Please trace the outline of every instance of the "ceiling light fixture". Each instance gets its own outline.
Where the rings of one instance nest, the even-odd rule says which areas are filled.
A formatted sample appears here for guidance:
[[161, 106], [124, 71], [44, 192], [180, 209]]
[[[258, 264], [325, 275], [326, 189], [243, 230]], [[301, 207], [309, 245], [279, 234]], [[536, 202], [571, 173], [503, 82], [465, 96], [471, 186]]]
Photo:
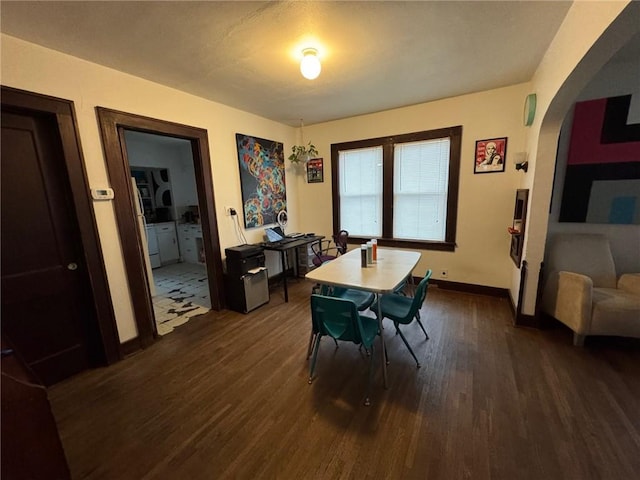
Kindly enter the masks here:
[[304, 77], [310, 80], [316, 79], [319, 75], [321, 71], [321, 64], [319, 59], [317, 56], [318, 51], [314, 48], [307, 48], [303, 50], [303, 56], [302, 60], [300, 64], [300, 71]]

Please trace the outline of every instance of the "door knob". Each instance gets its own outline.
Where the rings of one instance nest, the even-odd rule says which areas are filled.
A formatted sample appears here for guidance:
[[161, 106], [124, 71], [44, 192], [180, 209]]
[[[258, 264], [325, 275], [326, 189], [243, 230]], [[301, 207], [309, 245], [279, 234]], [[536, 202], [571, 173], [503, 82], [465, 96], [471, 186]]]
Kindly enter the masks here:
[[73, 262], [72, 262], [67, 265], [67, 269], [72, 271], [77, 270], [78, 267], [77, 263]]

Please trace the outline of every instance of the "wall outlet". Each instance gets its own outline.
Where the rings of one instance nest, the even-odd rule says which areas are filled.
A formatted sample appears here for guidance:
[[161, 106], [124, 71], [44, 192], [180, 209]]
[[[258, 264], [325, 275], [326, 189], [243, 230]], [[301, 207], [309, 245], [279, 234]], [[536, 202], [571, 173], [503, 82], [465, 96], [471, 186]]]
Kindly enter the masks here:
[[440, 271], [440, 277], [443, 278], [448, 278], [448, 270], [444, 269]]
[[224, 207], [226, 216], [233, 216], [237, 214], [236, 209], [233, 207]]

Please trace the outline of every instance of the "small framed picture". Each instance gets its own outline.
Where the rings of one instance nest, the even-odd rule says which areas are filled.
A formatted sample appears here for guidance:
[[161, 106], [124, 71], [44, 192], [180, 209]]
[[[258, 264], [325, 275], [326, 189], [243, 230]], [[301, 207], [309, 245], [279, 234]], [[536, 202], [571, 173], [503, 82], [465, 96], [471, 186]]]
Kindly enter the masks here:
[[475, 141], [474, 174], [504, 172], [505, 168], [507, 151], [507, 137]]
[[306, 166], [307, 170], [307, 183], [319, 183], [324, 181], [323, 172], [323, 158], [315, 158], [308, 161]]

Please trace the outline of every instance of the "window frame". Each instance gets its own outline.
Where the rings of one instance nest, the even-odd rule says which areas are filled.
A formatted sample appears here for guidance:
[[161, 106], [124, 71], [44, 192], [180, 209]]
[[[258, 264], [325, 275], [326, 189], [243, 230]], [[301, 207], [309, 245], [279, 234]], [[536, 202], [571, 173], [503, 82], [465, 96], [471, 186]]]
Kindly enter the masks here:
[[[438, 129], [348, 142], [336, 143], [331, 145], [331, 163], [333, 212], [333, 231], [340, 231], [340, 207], [339, 184], [340, 177], [339, 164], [339, 151], [372, 147], [382, 146], [383, 152], [382, 225], [382, 237], [378, 239], [378, 245], [405, 248], [415, 248], [427, 250], [454, 251], [456, 246], [456, 234], [461, 151], [462, 125]], [[394, 174], [394, 144], [431, 140], [448, 137], [450, 142], [447, 205], [445, 236], [445, 241], [421, 240], [406, 240], [393, 238], [393, 196]], [[350, 236], [347, 243], [354, 244], [360, 244], [370, 239]]]

